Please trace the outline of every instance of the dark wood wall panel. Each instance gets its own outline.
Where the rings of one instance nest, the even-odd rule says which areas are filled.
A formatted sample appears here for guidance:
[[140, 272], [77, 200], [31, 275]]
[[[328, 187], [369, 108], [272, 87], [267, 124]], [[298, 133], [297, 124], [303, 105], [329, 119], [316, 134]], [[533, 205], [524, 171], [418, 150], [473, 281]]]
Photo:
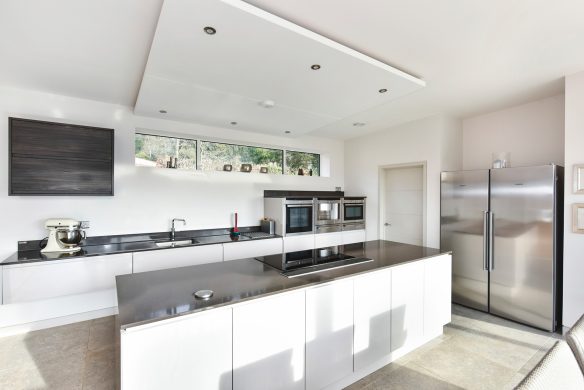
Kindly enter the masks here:
[[113, 195], [113, 174], [114, 165], [113, 150], [113, 129], [107, 129], [13, 118], [9, 118], [10, 164], [10, 172], [9, 195]]

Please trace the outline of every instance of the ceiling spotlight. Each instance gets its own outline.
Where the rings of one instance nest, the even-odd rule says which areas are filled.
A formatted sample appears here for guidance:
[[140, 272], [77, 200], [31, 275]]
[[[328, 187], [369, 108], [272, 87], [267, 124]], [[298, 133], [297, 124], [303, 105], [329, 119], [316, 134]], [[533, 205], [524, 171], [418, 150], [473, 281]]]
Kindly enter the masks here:
[[318, 70], [322, 67], [320, 65], [316, 64], [315, 64], [311, 66], [311, 69], [314, 70]]
[[353, 123], [353, 126], [358, 127], [362, 127], [366, 125], [366, 123], [360, 122], [357, 122]]
[[286, 134], [290, 134], [292, 132], [288, 130], [287, 130], [283, 132]]
[[382, 88], [381, 90], [380, 88], [378, 92], [380, 93], [384, 93], [388, 91], [386, 88]]
[[259, 105], [265, 108], [270, 109], [268, 108], [273, 108], [275, 106], [275, 102], [272, 100], [267, 100], [259, 102]]
[[208, 26], [207, 26], [203, 28], [204, 32], [210, 35], [214, 35], [216, 33], [216, 29], [212, 27]]
[[234, 121], [230, 122], [230, 124], [234, 126], [238, 124], [238, 122]]
[[168, 112], [166, 110], [162, 109], [158, 111], [162, 114], [166, 114]]

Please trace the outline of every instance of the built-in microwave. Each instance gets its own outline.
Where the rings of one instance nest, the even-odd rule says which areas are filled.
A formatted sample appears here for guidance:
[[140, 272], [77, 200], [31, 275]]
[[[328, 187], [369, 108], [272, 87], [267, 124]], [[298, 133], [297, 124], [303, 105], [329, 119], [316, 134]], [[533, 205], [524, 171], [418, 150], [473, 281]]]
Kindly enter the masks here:
[[286, 199], [284, 203], [285, 209], [285, 235], [300, 234], [307, 234], [315, 232], [313, 223], [314, 219], [314, 203], [312, 199]]
[[341, 202], [340, 198], [335, 199], [319, 198], [315, 198], [315, 205], [316, 208], [315, 213], [315, 223], [317, 226], [326, 225], [333, 225], [341, 223]]
[[342, 219], [343, 223], [365, 223], [365, 199], [342, 199]]

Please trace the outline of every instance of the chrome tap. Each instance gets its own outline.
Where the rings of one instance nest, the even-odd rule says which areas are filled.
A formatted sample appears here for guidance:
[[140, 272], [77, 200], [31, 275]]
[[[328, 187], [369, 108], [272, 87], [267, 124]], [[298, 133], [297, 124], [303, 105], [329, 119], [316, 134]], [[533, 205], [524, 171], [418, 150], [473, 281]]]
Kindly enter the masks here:
[[175, 222], [178, 221], [183, 222], [183, 225], [186, 225], [186, 220], [184, 219], [178, 219], [174, 218], [176, 219], [172, 219], [172, 228], [170, 234], [170, 238], [173, 242], [175, 239], [175, 231], [176, 233], [175, 226]]

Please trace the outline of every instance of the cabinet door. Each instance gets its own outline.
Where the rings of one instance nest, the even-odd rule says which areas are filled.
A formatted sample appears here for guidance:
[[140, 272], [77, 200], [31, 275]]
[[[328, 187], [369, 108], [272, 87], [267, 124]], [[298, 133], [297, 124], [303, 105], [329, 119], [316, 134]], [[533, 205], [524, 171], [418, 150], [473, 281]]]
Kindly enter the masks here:
[[84, 294], [104, 290], [115, 289], [115, 275], [132, 274], [132, 254], [122, 254], [82, 258], [71, 260], [60, 260], [53, 262], [34, 263], [9, 266], [5, 266], [3, 270], [3, 303], [7, 304], [46, 299], [63, 296]]
[[282, 253], [283, 247], [282, 238], [275, 238], [273, 239], [265, 239], [252, 241], [228, 243], [224, 244], [224, 261], [249, 258], [253, 258], [259, 256], [263, 256]]
[[323, 388], [340, 380], [346, 376], [351, 375], [353, 371], [353, 280], [350, 279], [306, 290], [306, 390]]
[[391, 270], [382, 270], [354, 278], [354, 370], [358, 371], [390, 355], [391, 349]]
[[441, 334], [443, 326], [451, 321], [451, 255], [447, 254], [425, 260], [424, 287], [424, 334], [427, 336]]
[[187, 266], [223, 261], [223, 244], [214, 244], [212, 245], [207, 245], [179, 248], [157, 250], [140, 252], [135, 252], [133, 256], [134, 261], [133, 268], [134, 273]]
[[293, 390], [304, 390], [305, 386], [304, 368], [305, 364], [305, 291], [299, 291], [280, 295], [239, 305], [233, 308], [233, 385], [235, 390], [276, 390], [280, 389]]
[[171, 319], [121, 331], [121, 390], [194, 389], [228, 390], [232, 388], [232, 308], [221, 308]]
[[315, 249], [315, 239], [314, 234], [308, 234], [306, 235], [288, 236], [283, 238], [284, 244], [284, 252], [292, 252], [297, 251]]
[[351, 231], [344, 231], [342, 232], [343, 236], [343, 244], [348, 244], [362, 242], [366, 241], [366, 230], [353, 230]]
[[422, 342], [424, 329], [423, 323], [424, 317], [424, 272], [425, 264], [421, 261], [411, 263], [392, 268], [392, 280], [391, 289], [392, 293], [391, 326], [391, 348], [392, 352], [402, 349], [407, 351]]
[[342, 232], [334, 232], [330, 233], [315, 234], [315, 248], [319, 248], [339, 245], [343, 245]]

